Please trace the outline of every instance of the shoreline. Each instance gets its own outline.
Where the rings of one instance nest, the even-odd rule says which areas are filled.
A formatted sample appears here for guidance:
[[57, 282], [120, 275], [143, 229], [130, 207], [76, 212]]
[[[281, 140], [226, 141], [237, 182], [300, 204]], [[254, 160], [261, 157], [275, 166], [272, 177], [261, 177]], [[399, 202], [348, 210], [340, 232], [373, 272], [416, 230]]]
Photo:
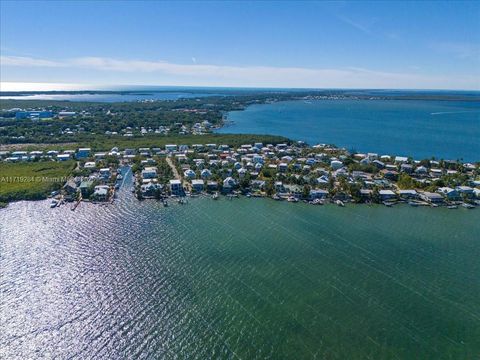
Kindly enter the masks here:
[[[341, 206], [350, 203], [377, 203], [390, 207], [399, 203], [407, 203], [413, 207], [427, 205], [434, 207], [445, 206], [451, 209], [461, 206], [471, 208], [480, 205], [480, 163], [473, 164], [456, 161], [415, 160], [407, 157], [388, 155], [351, 153], [345, 149], [323, 144], [310, 146], [302, 142], [267, 144], [259, 142], [234, 146], [225, 144], [166, 145], [162, 148], [119, 149], [115, 147], [108, 153], [95, 153], [89, 148], [81, 148], [65, 154], [37, 151], [30, 154], [23, 152], [11, 153], [22, 158], [9, 157], [0, 163], [0, 170], [9, 175], [1, 177], [3, 190], [0, 194], [0, 202], [6, 202], [25, 199], [24, 193], [28, 189], [31, 198], [44, 199], [49, 192], [58, 202], [84, 200], [92, 196], [91, 200], [101, 202], [113, 201], [115, 192], [125, 183], [125, 176], [132, 170], [134, 184], [132, 190], [138, 199], [153, 198], [163, 201], [170, 199], [172, 195], [177, 199], [185, 199], [189, 196], [220, 194], [230, 198], [241, 196], [252, 197], [265, 197], [292, 202], [306, 202], [316, 205], [331, 203]], [[33, 170], [49, 171], [50, 177], [44, 177], [46, 182], [57, 173], [55, 181], [43, 185], [41, 176], [30, 176]], [[60, 156], [68, 158], [69, 162], [60, 161]], [[22, 171], [25, 176], [18, 176], [18, 171]], [[27, 160], [33, 155], [35, 160]]]

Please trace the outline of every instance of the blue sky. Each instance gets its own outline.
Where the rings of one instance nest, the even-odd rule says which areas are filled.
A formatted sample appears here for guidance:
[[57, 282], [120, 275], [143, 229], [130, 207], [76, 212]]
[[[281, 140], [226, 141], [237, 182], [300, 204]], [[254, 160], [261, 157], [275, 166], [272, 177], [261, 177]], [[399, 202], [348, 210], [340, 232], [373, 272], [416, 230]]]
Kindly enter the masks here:
[[81, 88], [111, 84], [210, 86], [360, 88], [480, 89], [480, 2], [426, 2], [359, 2], [298, 2], [240, 2], [68, 1], [16, 1], [2, 0], [0, 14], [1, 78], [3, 91], [12, 89], [12, 82], [34, 83], [73, 84]]

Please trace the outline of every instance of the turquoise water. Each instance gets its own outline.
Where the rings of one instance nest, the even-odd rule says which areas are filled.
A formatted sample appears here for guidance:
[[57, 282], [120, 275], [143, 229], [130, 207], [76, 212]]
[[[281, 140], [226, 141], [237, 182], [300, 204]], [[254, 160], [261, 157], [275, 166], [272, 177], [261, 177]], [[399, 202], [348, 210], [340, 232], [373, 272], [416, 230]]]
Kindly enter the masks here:
[[477, 359], [480, 354], [480, 210], [366, 206], [313, 206], [244, 198], [233, 200], [191, 199], [187, 205], [172, 204], [167, 208], [154, 201], [137, 202], [128, 190], [120, 190], [118, 200], [113, 205], [101, 206], [83, 203], [73, 212], [67, 207], [50, 209], [48, 201], [15, 203], [0, 211], [1, 317], [0, 345], [5, 359], [46, 358], [81, 358], [114, 359], [139, 358], [197, 359]]
[[223, 133], [246, 133], [282, 135], [293, 139], [306, 141], [311, 144], [328, 143], [362, 152], [375, 152], [386, 154], [412, 156], [416, 158], [428, 158], [433, 157], [449, 159], [458, 159], [462, 158], [466, 161], [480, 161], [480, 102], [444, 101], [382, 100], [323, 100], [321, 101], [293, 101], [251, 106], [244, 111], [230, 112], [228, 118], [234, 123], [219, 130]]

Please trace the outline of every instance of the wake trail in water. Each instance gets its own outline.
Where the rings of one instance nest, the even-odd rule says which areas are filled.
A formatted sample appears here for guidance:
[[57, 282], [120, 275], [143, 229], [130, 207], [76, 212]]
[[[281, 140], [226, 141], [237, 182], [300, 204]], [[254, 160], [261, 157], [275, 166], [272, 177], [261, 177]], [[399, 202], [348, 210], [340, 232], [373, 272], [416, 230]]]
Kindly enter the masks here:
[[452, 111], [448, 112], [434, 112], [430, 113], [430, 115], [435, 116], [439, 115], [452, 114], [472, 113], [479, 113], [479, 111]]

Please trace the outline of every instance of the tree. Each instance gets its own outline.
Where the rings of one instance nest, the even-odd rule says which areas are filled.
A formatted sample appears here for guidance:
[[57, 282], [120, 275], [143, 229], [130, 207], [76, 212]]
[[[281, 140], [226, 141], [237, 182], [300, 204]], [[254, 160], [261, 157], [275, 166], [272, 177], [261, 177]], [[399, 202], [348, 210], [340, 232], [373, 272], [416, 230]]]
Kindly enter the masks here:
[[302, 197], [305, 199], [309, 198], [311, 189], [312, 188], [308, 185], [304, 185], [302, 191]]
[[416, 183], [413, 178], [409, 175], [405, 173], [401, 173], [399, 176], [397, 183], [397, 186], [401, 189], [410, 189], [415, 188]]
[[269, 196], [273, 195], [274, 191], [274, 184], [273, 180], [270, 179], [266, 181], [265, 188], [266, 194]]

